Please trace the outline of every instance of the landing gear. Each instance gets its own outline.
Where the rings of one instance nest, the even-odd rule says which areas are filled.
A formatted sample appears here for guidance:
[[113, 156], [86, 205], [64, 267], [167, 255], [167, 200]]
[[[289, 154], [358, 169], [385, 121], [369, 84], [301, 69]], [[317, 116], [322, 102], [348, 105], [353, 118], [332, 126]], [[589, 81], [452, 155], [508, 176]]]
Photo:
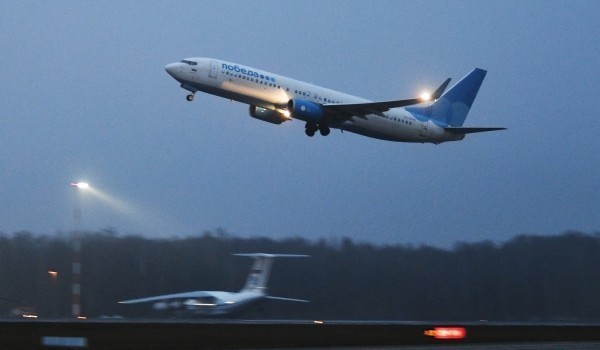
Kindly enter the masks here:
[[330, 134], [330, 129], [327, 125], [321, 124], [323, 125], [319, 125], [319, 131], [322, 136], [326, 136]]
[[307, 136], [312, 137], [314, 136], [317, 131], [319, 131], [322, 136], [326, 136], [330, 134], [330, 128], [325, 124], [319, 124], [307, 122], [305, 126], [305, 132]]
[[313, 123], [309, 123], [307, 122], [305, 126], [305, 132], [307, 136], [312, 137], [314, 136], [317, 130], [319, 130], [319, 128], [317, 124]]
[[194, 100], [194, 94], [193, 93], [186, 96], [186, 100], [191, 102], [192, 101]]

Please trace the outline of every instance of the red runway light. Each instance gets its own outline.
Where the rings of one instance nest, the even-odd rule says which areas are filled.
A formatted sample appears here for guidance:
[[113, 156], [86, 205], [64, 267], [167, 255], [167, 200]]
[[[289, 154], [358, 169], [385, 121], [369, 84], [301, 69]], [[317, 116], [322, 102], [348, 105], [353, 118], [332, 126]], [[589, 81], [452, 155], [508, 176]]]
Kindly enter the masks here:
[[427, 330], [423, 333], [427, 336], [433, 337], [436, 339], [446, 340], [453, 339], [464, 339], [466, 336], [466, 329], [462, 327], [436, 327], [432, 330]]

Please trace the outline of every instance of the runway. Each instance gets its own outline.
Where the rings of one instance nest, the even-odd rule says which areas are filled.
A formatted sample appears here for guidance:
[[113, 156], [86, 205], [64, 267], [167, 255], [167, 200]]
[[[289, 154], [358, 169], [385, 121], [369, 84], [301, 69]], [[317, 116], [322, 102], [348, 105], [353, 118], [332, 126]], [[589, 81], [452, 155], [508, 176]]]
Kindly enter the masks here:
[[66, 320], [43, 321], [0, 320], [0, 349], [65, 349], [224, 349], [301, 349], [305, 348], [338, 349], [353, 347], [364, 349], [425, 349], [433, 347], [437, 349], [451, 348], [528, 349], [573, 348], [600, 349], [600, 325], [576, 324], [518, 324], [468, 323], [458, 324], [419, 322], [290, 321], [196, 321], [128, 320], [87, 320], [78, 321]]

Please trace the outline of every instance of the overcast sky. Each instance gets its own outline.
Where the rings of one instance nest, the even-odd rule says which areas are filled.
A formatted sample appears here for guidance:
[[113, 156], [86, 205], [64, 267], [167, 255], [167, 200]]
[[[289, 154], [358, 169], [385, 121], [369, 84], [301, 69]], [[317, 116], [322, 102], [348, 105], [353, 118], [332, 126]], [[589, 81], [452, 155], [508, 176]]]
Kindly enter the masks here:
[[[82, 229], [97, 230], [112, 228], [121, 233], [163, 238], [192, 235], [219, 228], [241, 237], [332, 239], [343, 237], [379, 244], [426, 244], [448, 248], [458, 241], [505, 241], [520, 233], [557, 234], [569, 229], [600, 232], [600, 103], [600, 1], [208, 1], [39, 1], [0, 1], [0, 232], [13, 233], [22, 230], [50, 234], [74, 229], [73, 209], [82, 207]], [[504, 126], [509, 130], [467, 136], [463, 141], [438, 145], [393, 143], [333, 130], [329, 137], [307, 137], [299, 120], [277, 126], [250, 118], [246, 105], [199, 93], [191, 104], [185, 100], [186, 93], [164, 70], [164, 65], [194, 55], [224, 59], [375, 100], [415, 97], [426, 87], [434, 88], [450, 76], [456, 82], [476, 66], [489, 71], [466, 121], [465, 126]], [[74, 180], [88, 180], [102, 195], [80, 197], [68, 183]]]

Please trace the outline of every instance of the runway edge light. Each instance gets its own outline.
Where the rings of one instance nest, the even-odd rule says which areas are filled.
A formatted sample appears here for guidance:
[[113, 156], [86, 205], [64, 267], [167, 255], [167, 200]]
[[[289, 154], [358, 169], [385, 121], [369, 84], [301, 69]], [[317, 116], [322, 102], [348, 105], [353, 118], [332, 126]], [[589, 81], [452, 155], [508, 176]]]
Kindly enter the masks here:
[[424, 331], [424, 335], [427, 336], [442, 340], [451, 340], [462, 339], [466, 338], [466, 329], [463, 327], [435, 327], [434, 329], [426, 330]]

